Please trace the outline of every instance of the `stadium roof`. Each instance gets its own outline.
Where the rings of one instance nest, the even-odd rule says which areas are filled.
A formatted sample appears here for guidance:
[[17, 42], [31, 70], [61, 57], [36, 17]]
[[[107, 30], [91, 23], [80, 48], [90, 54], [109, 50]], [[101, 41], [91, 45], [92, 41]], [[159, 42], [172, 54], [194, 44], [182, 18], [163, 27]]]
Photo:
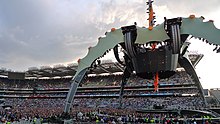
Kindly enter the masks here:
[[[70, 64], [66, 66], [62, 65], [56, 65], [52, 67], [50, 66], [42, 66], [39, 68], [35, 67], [31, 67], [26, 71], [22, 73], [25, 73], [25, 79], [34, 78], [54, 78], [59, 77], [57, 78], [64, 77], [71, 77], [76, 73], [77, 65], [78, 64]], [[95, 74], [97, 75], [106, 73], [111, 74], [113, 74], [119, 72], [123, 72], [124, 68], [122, 65], [117, 62], [105, 61], [90, 70], [89, 74]], [[203, 54], [190, 54], [189, 57], [193, 65], [196, 66], [203, 56]], [[9, 72], [13, 72], [4, 68], [1, 69], [0, 70], [0, 76], [5, 77], [7, 78], [9, 73]], [[21, 73], [20, 71], [19, 73]]]

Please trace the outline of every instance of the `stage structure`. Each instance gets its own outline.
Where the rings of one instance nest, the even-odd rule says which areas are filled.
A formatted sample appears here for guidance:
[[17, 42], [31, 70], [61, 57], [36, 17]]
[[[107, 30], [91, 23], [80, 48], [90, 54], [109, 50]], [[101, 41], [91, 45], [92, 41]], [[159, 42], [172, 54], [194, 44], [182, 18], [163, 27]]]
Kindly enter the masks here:
[[[176, 69], [178, 64], [184, 68], [189, 75], [193, 76], [197, 83], [199, 80], [191, 63], [188, 57], [188, 53], [187, 49], [190, 44], [189, 39], [193, 37], [198, 38], [203, 41], [215, 46], [213, 51], [220, 52], [220, 30], [215, 27], [212, 19], [204, 23], [204, 17], [195, 17], [195, 15], [191, 15], [187, 18], [179, 17], [170, 19], [164, 18], [164, 23], [154, 26], [155, 18], [152, 5], [153, 1], [149, 0], [147, 3], [149, 12], [149, 27], [138, 27], [135, 22], [134, 25], [122, 27], [118, 29], [112, 28], [110, 32], [106, 32], [104, 37], [99, 37], [97, 46], [90, 47], [87, 55], [83, 58], [78, 60], [78, 68], [76, 73], [72, 80], [72, 84], [67, 96], [64, 112], [69, 113], [78, 86], [84, 77], [88, 70], [98, 63], [100, 63], [99, 59], [105, 55], [110, 49], [114, 50], [115, 57], [120, 64], [124, 65], [125, 69], [123, 75], [121, 85], [120, 96], [119, 98], [121, 102], [123, 95], [124, 87], [128, 78], [133, 73], [142, 78], [149, 79], [154, 79], [155, 93], [158, 89], [158, 80], [160, 79], [167, 78], [175, 74]], [[120, 60], [119, 56], [118, 47], [123, 48], [124, 54], [124, 61]]]

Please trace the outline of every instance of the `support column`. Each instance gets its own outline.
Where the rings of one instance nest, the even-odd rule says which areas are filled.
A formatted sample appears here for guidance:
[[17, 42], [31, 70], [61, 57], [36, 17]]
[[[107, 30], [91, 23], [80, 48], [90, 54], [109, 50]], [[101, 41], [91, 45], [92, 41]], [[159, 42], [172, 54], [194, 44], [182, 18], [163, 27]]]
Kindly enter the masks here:
[[88, 68], [86, 68], [82, 70], [76, 75], [74, 77], [71, 81], [71, 88], [69, 90], [66, 100], [65, 108], [64, 109], [64, 113], [69, 113], [71, 106], [72, 108], [72, 103], [77, 90], [78, 86], [84, 77], [86, 73], [87, 69]]
[[119, 97], [119, 108], [122, 108], [122, 101], [124, 93], [124, 88], [127, 82], [127, 81], [131, 74], [130, 73], [126, 67], [123, 74], [120, 90]]

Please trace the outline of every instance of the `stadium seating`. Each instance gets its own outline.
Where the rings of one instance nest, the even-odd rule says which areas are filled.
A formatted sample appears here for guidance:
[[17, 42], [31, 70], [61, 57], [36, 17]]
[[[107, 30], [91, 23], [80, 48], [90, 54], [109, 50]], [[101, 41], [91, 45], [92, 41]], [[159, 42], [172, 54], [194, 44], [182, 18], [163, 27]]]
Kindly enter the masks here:
[[[90, 112], [98, 111], [109, 115], [113, 115], [115, 114], [123, 116], [134, 113], [138, 110], [154, 110], [157, 105], [163, 106], [163, 110], [201, 110], [205, 107], [204, 100], [197, 87], [189, 75], [184, 72], [179, 72], [168, 79], [160, 80], [159, 85], [159, 92], [154, 92], [153, 87], [153, 80], [149, 80], [143, 79], [133, 76], [129, 79], [125, 87], [125, 92], [124, 97], [122, 101], [122, 109], [118, 109], [119, 105], [119, 91], [120, 87], [121, 75], [90, 76], [85, 79], [79, 88], [76, 94], [76, 98], [73, 103], [73, 108], [71, 111], [71, 116], [78, 117], [74, 114], [80, 112], [84, 115]], [[5, 101], [4, 105], [11, 105], [13, 109], [12, 108], [12, 113], [16, 113], [15, 116], [16, 119], [21, 118], [38, 117], [47, 118], [60, 115], [63, 111], [65, 100], [68, 90], [70, 86], [70, 82], [71, 78], [50, 79], [32, 80], [31, 79], [18, 81], [14, 80], [10, 80], [6, 78], [0, 78], [0, 95]], [[127, 110], [126, 114], [123, 110]], [[1, 112], [6, 111], [2, 109]]]

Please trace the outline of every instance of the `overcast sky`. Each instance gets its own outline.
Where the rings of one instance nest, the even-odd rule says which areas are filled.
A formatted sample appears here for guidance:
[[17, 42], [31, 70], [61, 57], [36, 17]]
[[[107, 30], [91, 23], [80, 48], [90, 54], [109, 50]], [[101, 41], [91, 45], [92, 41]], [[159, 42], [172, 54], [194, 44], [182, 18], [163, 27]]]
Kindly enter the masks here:
[[[137, 22], [139, 26], [147, 26], [146, 3], [145, 5], [146, 0], [67, 0], [0, 0], [0, 69], [1, 67], [18, 71], [24, 71], [33, 66], [38, 67], [48, 65], [72, 63], [86, 55], [88, 47], [96, 45], [98, 37], [103, 36], [105, 32], [113, 27], [119, 27], [133, 24], [133, 22]], [[171, 0], [156, 0], [154, 4], [154, 8], [156, 15], [157, 24], [162, 23], [164, 17], [172, 18], [173, 17], [187, 17], [191, 14], [194, 14], [198, 16], [204, 16], [207, 20], [211, 19], [215, 21], [215, 25], [220, 29], [220, 4], [219, 0]], [[196, 51], [205, 55], [196, 68], [197, 73], [201, 79], [202, 84], [204, 88], [209, 88], [220, 87], [219, 72], [220, 55], [213, 52], [214, 47], [197, 40], [193, 40], [190, 49], [192, 51]]]

